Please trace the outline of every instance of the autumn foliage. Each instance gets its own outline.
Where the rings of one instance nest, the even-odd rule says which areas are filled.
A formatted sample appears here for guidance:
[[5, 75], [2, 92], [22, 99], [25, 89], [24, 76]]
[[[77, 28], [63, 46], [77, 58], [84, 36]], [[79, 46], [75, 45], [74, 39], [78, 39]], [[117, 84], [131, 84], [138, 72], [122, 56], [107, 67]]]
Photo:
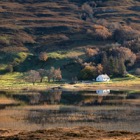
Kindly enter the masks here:
[[41, 52], [39, 55], [39, 60], [42, 61], [46, 61], [48, 58], [48, 56], [46, 52]]

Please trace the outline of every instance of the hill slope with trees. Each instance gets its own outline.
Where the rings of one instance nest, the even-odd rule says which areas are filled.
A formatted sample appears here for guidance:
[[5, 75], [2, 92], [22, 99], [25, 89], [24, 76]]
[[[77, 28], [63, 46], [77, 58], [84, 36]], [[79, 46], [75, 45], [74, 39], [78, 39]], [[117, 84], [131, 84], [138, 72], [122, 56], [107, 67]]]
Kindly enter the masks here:
[[[17, 71], [15, 72], [25, 72], [30, 70], [49, 69], [53, 66], [61, 69], [63, 77], [71, 79], [71, 78], [76, 76], [80, 79], [91, 79], [102, 73], [106, 73], [112, 76], [123, 76], [127, 74], [127, 72], [140, 74], [140, 18], [140, 1], [138, 0], [96, 0], [31, 0], [0, 0], [0, 69], [1, 73]], [[47, 54], [47, 56], [43, 56], [43, 54]]]

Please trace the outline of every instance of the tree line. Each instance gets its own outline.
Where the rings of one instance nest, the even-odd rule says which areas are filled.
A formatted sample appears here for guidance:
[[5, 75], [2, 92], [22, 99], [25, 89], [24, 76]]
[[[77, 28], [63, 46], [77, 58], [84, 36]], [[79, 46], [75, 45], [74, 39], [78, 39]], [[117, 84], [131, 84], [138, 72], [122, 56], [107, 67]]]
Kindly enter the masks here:
[[[78, 76], [80, 80], [81, 79], [86, 80], [86, 79], [90, 79], [90, 80], [97, 77], [97, 75], [104, 73], [114, 77], [122, 77], [126, 75], [128, 73], [127, 70], [134, 65], [136, 60], [136, 56], [135, 53], [132, 52], [131, 49], [124, 47], [118, 44], [112, 44], [111, 46], [107, 47], [101, 49], [89, 46], [90, 47], [85, 49], [86, 59], [84, 60], [78, 60], [78, 61], [81, 65], [81, 70]], [[137, 69], [137, 73], [139, 72]]]
[[32, 82], [34, 84], [38, 81], [43, 82], [43, 80], [46, 76], [47, 78], [49, 83], [50, 82], [52, 81], [50, 80], [56, 81], [54, 80], [60, 81], [62, 78], [62, 76], [60, 68], [56, 69], [53, 67], [52, 67], [48, 70], [43, 69], [35, 70], [31, 70], [25, 73], [24, 77], [25, 81], [30, 82]]

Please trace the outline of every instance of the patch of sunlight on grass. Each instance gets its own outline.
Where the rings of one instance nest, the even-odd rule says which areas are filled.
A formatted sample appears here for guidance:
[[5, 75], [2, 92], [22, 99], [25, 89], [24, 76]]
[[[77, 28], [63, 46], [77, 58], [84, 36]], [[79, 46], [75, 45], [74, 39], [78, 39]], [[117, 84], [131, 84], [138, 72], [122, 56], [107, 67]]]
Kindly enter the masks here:
[[127, 93], [129, 94], [140, 94], [140, 90], [132, 90]]
[[8, 45], [10, 41], [10, 37], [6, 35], [4, 36], [0, 36], [0, 40], [6, 42]]
[[121, 81], [119, 82], [126, 81], [132, 81], [136, 80], [134, 81], [139, 80], [139, 78], [133, 75], [129, 74], [127, 74], [126, 77], [118, 78], [113, 78], [112, 80], [113, 82], [117, 82]]
[[56, 58], [60, 59], [67, 58], [72, 58], [80, 56], [84, 54], [85, 53], [81, 51], [77, 51], [72, 50], [68, 51], [60, 51], [48, 53], [48, 56], [51, 58], [55, 58], [56, 60]]
[[19, 57], [21, 62], [22, 62], [26, 59], [29, 54], [30, 53], [21, 52], [19, 54], [18, 52], [18, 57]]
[[15, 79], [20, 77], [23, 76], [23, 73], [15, 72], [13, 73], [9, 73], [2, 75], [1, 76], [1, 80], [3, 79], [7, 80], [5, 79]]
[[34, 83], [29, 83], [24, 80], [23, 73], [15, 72], [13, 73], [8, 73], [4, 75], [1, 75], [0, 78], [0, 89], [11, 89], [9, 90], [14, 89], [22, 89], [26, 88], [35, 89], [45, 89], [49, 84], [45, 81], [42, 83], [38, 83], [40, 82], [35, 83], [35, 85], [32, 84]]
[[1, 85], [0, 86], [10, 86], [11, 84], [11, 86], [15, 83], [21, 83], [19, 82], [23, 79], [21, 77], [24, 75], [21, 73], [7, 73], [9, 74], [2, 75], [0, 78], [0, 83]]
[[48, 53], [48, 56], [51, 58], [60, 59], [64, 58], [64, 54], [63, 56], [60, 52], [50, 52], [52, 53]]
[[0, 64], [0, 70], [5, 70], [7, 66], [6, 64]]

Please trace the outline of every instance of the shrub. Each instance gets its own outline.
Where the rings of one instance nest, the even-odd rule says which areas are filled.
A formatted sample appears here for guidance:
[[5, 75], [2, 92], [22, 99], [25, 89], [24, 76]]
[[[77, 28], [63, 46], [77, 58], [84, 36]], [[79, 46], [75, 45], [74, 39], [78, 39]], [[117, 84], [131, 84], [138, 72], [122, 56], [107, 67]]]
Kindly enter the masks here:
[[91, 15], [89, 14], [93, 14], [93, 9], [89, 4], [85, 3], [82, 5], [82, 10], [88, 14]]
[[86, 48], [85, 52], [88, 57], [91, 57], [97, 54], [98, 54], [98, 49]]
[[8, 72], [12, 73], [14, 71], [13, 66], [14, 65], [9, 64], [6, 68], [6, 72]]
[[100, 64], [98, 64], [96, 68], [97, 73], [100, 74], [103, 72], [103, 66]]
[[93, 37], [93, 39], [97, 40], [101, 41], [99, 40], [105, 40], [113, 38], [112, 37], [112, 32], [109, 31], [108, 28], [105, 27], [101, 25], [94, 25], [93, 28], [87, 29], [87, 34], [88, 34]]
[[110, 33], [109, 30], [107, 28], [101, 25], [94, 25], [93, 27], [95, 32], [95, 36], [97, 40], [104, 40], [110, 38], [112, 35], [111, 31]]
[[85, 66], [84, 69], [81, 70], [79, 76], [78, 75], [79, 79], [86, 80], [91, 80], [97, 76], [97, 74], [96, 67], [92, 66]]
[[89, 4], [85, 3], [82, 5], [82, 9], [84, 13], [85, 12], [92, 20], [93, 16], [93, 9]]
[[113, 34], [114, 40], [120, 42], [131, 40], [135, 39], [139, 37], [139, 33], [131, 28], [132, 27], [126, 26], [121, 26], [121, 27], [115, 30]]
[[140, 38], [139, 38], [132, 40], [128, 41], [124, 41], [123, 43], [123, 47], [124, 46], [131, 49], [132, 51], [136, 53], [140, 51]]
[[9, 37], [5, 36], [0, 36], [0, 45], [6, 46], [10, 44], [10, 40]]
[[39, 55], [39, 60], [42, 61], [46, 61], [48, 58], [48, 56], [46, 52], [41, 52]]
[[140, 75], [140, 68], [137, 68], [135, 71], [136, 76], [137, 75]]

